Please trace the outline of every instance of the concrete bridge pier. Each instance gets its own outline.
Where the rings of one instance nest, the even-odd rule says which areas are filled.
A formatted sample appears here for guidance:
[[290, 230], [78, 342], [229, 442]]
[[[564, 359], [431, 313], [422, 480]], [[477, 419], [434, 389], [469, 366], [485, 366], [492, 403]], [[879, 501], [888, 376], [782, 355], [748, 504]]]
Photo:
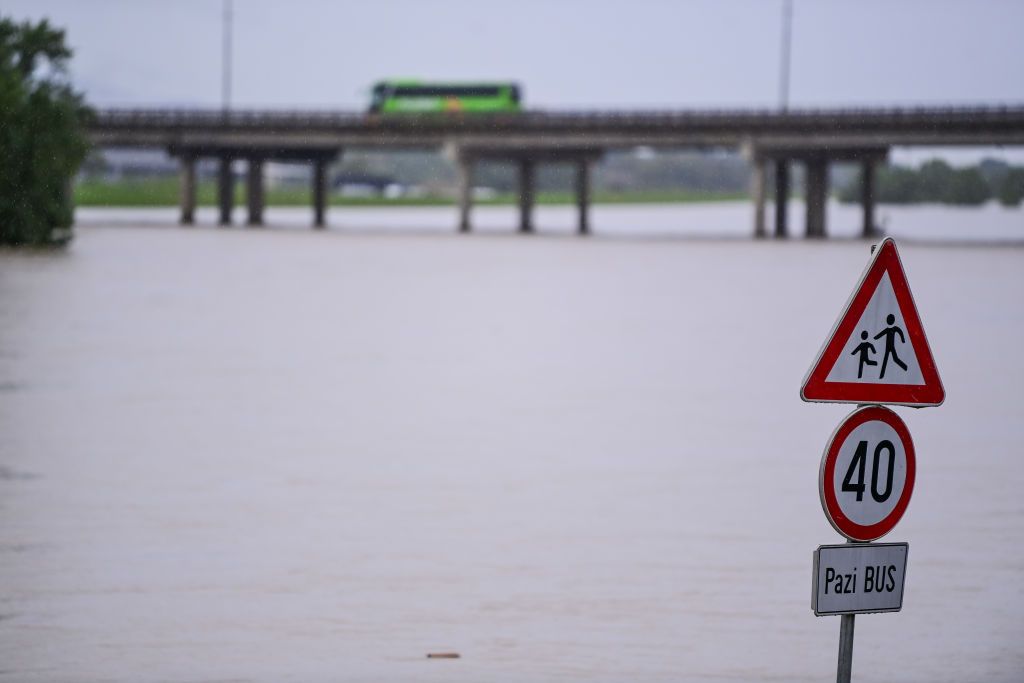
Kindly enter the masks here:
[[751, 196], [754, 203], [754, 236], [759, 239], [767, 236], [765, 221], [766, 184], [767, 170], [767, 165], [764, 159], [755, 156], [753, 160], [753, 170], [751, 176]]
[[519, 232], [525, 234], [533, 233], [532, 213], [535, 201], [535, 161], [531, 158], [522, 158], [519, 162], [518, 176], [519, 180], [519, 199], [520, 219]]
[[861, 189], [861, 199], [863, 211], [862, 237], [867, 238], [875, 236], [878, 232], [874, 217], [875, 193], [875, 160], [867, 159], [862, 162]]
[[866, 237], [875, 235], [874, 216], [875, 188], [874, 165], [887, 159], [888, 147], [757, 147], [748, 144], [746, 154], [752, 160], [754, 167], [751, 183], [751, 192], [755, 206], [754, 234], [757, 238], [765, 235], [764, 208], [765, 165], [770, 161], [775, 165], [775, 236], [782, 239], [788, 235], [787, 204], [790, 187], [789, 169], [792, 161], [805, 164], [806, 238], [823, 238], [827, 236], [827, 201], [829, 193], [829, 164], [833, 162], [856, 162], [862, 164], [862, 192], [861, 199], [864, 215], [862, 234]]
[[806, 238], [825, 238], [826, 205], [828, 190], [828, 160], [822, 156], [817, 156], [806, 159], [805, 201], [806, 207]]
[[234, 180], [232, 170], [233, 157], [226, 155], [221, 155], [219, 159], [217, 193], [218, 199], [219, 217], [218, 224], [222, 226], [227, 226], [231, 224], [231, 216], [234, 200]]
[[247, 204], [248, 212], [247, 225], [252, 226], [263, 226], [263, 211], [265, 204], [263, 170], [263, 159], [258, 157], [250, 157], [248, 161], [247, 176]]
[[869, 238], [878, 236], [879, 229], [875, 222], [876, 186], [876, 179], [875, 168], [880, 163], [884, 163], [888, 160], [889, 149], [885, 147], [864, 147], [833, 151], [828, 155], [831, 160], [852, 162], [859, 163], [861, 167], [861, 194], [860, 199], [862, 207], [863, 217], [861, 232], [862, 237]]
[[787, 159], [782, 158], [775, 160], [775, 238], [786, 238], [788, 231], [787, 218], [788, 201], [790, 190], [789, 164]]
[[179, 192], [180, 214], [180, 224], [184, 226], [194, 225], [197, 192], [196, 187], [196, 157], [191, 155], [182, 155], [180, 162], [180, 179]]
[[325, 228], [325, 221], [327, 190], [326, 169], [327, 169], [328, 159], [324, 157], [319, 157], [313, 160], [312, 192], [313, 212], [314, 212], [313, 227], [320, 229]]
[[589, 210], [591, 195], [591, 164], [603, 154], [603, 150], [588, 148], [535, 149], [513, 148], [461, 148], [454, 151], [458, 172], [459, 232], [471, 231], [472, 183], [475, 164], [484, 159], [515, 163], [517, 169], [518, 187], [519, 233], [529, 234], [534, 231], [533, 213], [536, 196], [536, 172], [538, 164], [545, 162], [574, 164], [576, 170], [575, 177], [576, 203], [578, 211], [578, 234], [587, 235], [590, 231]]
[[586, 158], [581, 158], [576, 161], [576, 200], [578, 212], [578, 235], [585, 236], [590, 233], [589, 216], [590, 194], [590, 161]]
[[471, 224], [472, 193], [473, 175], [475, 163], [471, 158], [459, 157], [457, 161], [459, 204], [459, 232], [469, 233]]
[[313, 164], [312, 191], [313, 226], [324, 227], [328, 192], [328, 166], [341, 154], [341, 148], [336, 146], [258, 148], [251, 146], [218, 146], [198, 144], [172, 144], [167, 147], [169, 155], [180, 158], [180, 196], [181, 224], [194, 225], [195, 217], [197, 177], [196, 164], [199, 158], [213, 158], [218, 160], [216, 186], [219, 226], [231, 225], [234, 200], [235, 181], [232, 166], [235, 159], [245, 159], [247, 163], [245, 185], [246, 191], [247, 225], [256, 226], [263, 225], [266, 200], [264, 170], [267, 160], [309, 162]]

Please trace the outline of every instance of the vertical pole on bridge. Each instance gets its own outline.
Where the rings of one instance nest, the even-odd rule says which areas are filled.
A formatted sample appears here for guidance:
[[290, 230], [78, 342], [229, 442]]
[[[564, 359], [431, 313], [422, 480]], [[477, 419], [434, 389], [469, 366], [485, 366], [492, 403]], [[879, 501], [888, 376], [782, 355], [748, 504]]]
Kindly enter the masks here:
[[588, 159], [584, 157], [577, 160], [577, 174], [576, 181], [578, 216], [578, 234], [582, 236], [588, 235], [590, 231], [588, 211], [590, 200], [590, 168]]
[[862, 171], [861, 196], [863, 211], [863, 220], [862, 237], [869, 238], [876, 234], [876, 229], [874, 216], [875, 200], [875, 166], [873, 160], [867, 159], [862, 162]]
[[251, 156], [248, 160], [247, 177], [247, 195], [248, 217], [247, 224], [251, 226], [258, 226], [263, 224], [264, 193], [263, 180], [263, 159]]
[[232, 161], [231, 157], [225, 155], [220, 157], [218, 182], [219, 225], [225, 226], [231, 224], [231, 216], [234, 200], [234, 185], [232, 171]]
[[826, 158], [816, 156], [807, 160], [807, 171], [805, 192], [806, 214], [806, 236], [810, 238], [825, 238], [825, 226], [828, 173], [828, 162]]
[[180, 160], [180, 224], [186, 226], [194, 224], [194, 216], [196, 204], [196, 158], [190, 154], [183, 154]]
[[472, 205], [472, 191], [474, 163], [472, 159], [462, 155], [458, 160], [458, 174], [459, 208], [459, 231], [468, 233], [471, 229], [470, 216]]
[[326, 184], [326, 172], [327, 160], [323, 158], [318, 158], [314, 160], [313, 186], [312, 188], [314, 216], [313, 228], [323, 228], [325, 224]]
[[776, 159], [775, 186], [775, 237], [779, 238], [783, 238], [787, 236], [787, 206], [789, 194], [789, 167], [788, 162], [785, 158]]
[[535, 167], [534, 159], [525, 158], [520, 161], [519, 172], [519, 197], [520, 219], [520, 233], [533, 233], [532, 212], [534, 201]]

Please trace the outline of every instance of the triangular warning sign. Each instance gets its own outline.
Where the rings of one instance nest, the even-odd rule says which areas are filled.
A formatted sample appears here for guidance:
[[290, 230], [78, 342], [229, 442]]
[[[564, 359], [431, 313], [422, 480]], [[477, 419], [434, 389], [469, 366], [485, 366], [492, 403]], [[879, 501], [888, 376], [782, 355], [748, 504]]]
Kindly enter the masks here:
[[934, 406], [943, 403], [945, 394], [893, 240], [887, 237], [882, 241], [803, 383], [800, 397], [806, 401], [853, 403], [880, 403], [913, 406]]

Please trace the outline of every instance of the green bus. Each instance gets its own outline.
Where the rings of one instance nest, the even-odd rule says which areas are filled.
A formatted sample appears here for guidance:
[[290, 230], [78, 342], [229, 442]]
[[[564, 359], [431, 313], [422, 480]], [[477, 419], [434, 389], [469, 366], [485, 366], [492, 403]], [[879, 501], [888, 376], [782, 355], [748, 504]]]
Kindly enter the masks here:
[[396, 80], [379, 82], [374, 85], [369, 110], [370, 114], [407, 113], [470, 113], [521, 112], [520, 87], [514, 83], [426, 83], [415, 81]]

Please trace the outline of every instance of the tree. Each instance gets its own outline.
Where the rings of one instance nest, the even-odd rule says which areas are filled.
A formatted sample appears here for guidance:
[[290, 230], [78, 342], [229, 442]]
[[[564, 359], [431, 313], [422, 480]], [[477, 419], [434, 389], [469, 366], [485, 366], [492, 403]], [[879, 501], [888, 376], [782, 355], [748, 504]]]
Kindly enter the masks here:
[[882, 167], [879, 173], [876, 191], [877, 200], [881, 203], [889, 203], [904, 204], [918, 201], [917, 175], [914, 170], [901, 166]]
[[[1009, 166], [1003, 162], [987, 159], [977, 166], [955, 169], [943, 160], [934, 159], [925, 163], [917, 170], [900, 166], [889, 166], [881, 168], [878, 175], [875, 197], [878, 202], [904, 204], [930, 202], [959, 205], [981, 205], [996, 195], [1006, 206], [1015, 206], [1024, 199], [1024, 168]], [[839, 196], [840, 200], [846, 202], [860, 201], [860, 180], [858, 179], [841, 189]]]
[[1019, 206], [1024, 199], [1024, 167], [1011, 167], [1002, 180], [997, 192], [998, 198], [1001, 204], [1008, 207]]
[[917, 173], [917, 180], [914, 200], [922, 202], [932, 202], [955, 203], [950, 200], [953, 190], [955, 170], [946, 162], [939, 159], [933, 159], [922, 164]]
[[74, 92], [66, 80], [66, 64], [72, 53], [65, 43], [63, 30], [52, 28], [45, 19], [36, 24], [26, 22], [19, 24], [7, 18], [0, 18], [0, 244], [45, 246], [68, 241], [73, 217], [69, 193], [70, 181], [89, 149], [83, 130], [92, 114], [81, 96]]
[[992, 194], [991, 189], [978, 169], [973, 167], [954, 170], [951, 175], [946, 193], [942, 198], [943, 203], [962, 205], [981, 205], [991, 198]]
[[1001, 160], [986, 157], [979, 162], [978, 169], [984, 178], [989, 187], [995, 191], [1000, 188], [1011, 167], [1007, 162]]

